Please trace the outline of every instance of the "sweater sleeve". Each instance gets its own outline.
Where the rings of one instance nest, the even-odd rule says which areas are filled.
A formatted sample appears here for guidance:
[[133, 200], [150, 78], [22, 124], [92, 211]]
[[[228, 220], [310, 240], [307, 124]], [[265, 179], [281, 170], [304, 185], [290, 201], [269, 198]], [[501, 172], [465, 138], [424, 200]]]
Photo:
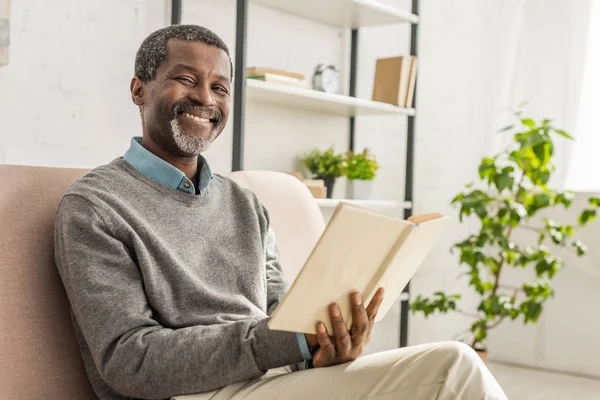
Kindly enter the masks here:
[[275, 235], [272, 229], [269, 227], [266, 235], [265, 246], [265, 263], [267, 282], [267, 314], [270, 315], [274, 312], [283, 297], [289, 288], [289, 285], [284, 276], [283, 270], [279, 260], [279, 254], [276, 246]]
[[303, 359], [295, 333], [272, 331], [267, 326], [269, 318], [206, 326], [193, 326], [177, 329], [162, 326], [153, 317], [152, 307], [145, 294], [143, 276], [127, 246], [115, 234], [111, 224], [89, 200], [74, 195], [64, 196], [57, 212], [55, 232], [55, 261], [69, 299], [74, 317], [80, 328], [97, 370], [104, 381], [121, 395], [137, 398], [169, 398], [174, 395], [210, 391], [230, 384], [259, 376], [269, 369], [297, 363]]

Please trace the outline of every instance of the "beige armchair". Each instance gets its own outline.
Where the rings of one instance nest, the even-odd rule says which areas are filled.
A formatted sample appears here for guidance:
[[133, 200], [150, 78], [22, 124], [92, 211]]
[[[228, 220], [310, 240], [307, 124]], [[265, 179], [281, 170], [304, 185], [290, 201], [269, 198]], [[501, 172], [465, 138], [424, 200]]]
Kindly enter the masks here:
[[[87, 170], [0, 165], [0, 367], [0, 399], [91, 399], [96, 398], [87, 379], [71, 327], [68, 301], [53, 262], [53, 235], [55, 211], [62, 195], [75, 180], [85, 174]], [[242, 185], [254, 191], [269, 211], [277, 238], [282, 262], [289, 281], [293, 280], [324, 228], [324, 221], [318, 208], [307, 188], [295, 178], [277, 172], [256, 171], [231, 173], [231, 177]]]

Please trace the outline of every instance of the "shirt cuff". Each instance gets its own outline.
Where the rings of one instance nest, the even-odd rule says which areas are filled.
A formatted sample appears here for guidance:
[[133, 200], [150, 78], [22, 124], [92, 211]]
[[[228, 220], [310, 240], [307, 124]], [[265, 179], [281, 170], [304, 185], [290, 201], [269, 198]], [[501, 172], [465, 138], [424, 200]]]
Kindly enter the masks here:
[[308, 360], [312, 358], [309, 349], [306, 339], [305, 335], [302, 333], [296, 333], [297, 337], [302, 356], [304, 360]]

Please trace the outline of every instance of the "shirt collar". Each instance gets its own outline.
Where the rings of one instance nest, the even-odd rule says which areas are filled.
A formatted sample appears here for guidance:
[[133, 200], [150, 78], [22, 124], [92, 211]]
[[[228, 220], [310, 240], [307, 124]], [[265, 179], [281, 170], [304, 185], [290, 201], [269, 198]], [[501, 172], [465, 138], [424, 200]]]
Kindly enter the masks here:
[[131, 141], [130, 147], [123, 157], [126, 161], [141, 173], [153, 180], [166, 186], [192, 194], [196, 194], [196, 185], [199, 189], [200, 194], [208, 187], [213, 176], [212, 172], [206, 160], [201, 156], [198, 157], [198, 163], [199, 169], [198, 178], [198, 182], [195, 183], [188, 179], [183, 172], [173, 166], [152, 153], [141, 145], [142, 137], [133, 137]]

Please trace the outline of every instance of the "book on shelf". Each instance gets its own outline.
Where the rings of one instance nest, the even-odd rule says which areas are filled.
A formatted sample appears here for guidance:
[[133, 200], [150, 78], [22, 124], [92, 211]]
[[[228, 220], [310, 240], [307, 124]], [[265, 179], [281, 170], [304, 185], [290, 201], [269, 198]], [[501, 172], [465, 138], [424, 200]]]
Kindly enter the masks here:
[[449, 222], [449, 218], [438, 213], [417, 215], [405, 220], [341, 202], [336, 208], [328, 224], [297, 277], [272, 316], [269, 325], [270, 329], [315, 334], [318, 321], [325, 323], [329, 333], [333, 332], [327, 307], [334, 302], [340, 305], [341, 313], [349, 328], [352, 323], [350, 292], [359, 291], [366, 307], [380, 286], [384, 288], [385, 295], [375, 321], [381, 320], [386, 314], [439, 238]]
[[413, 56], [401, 56], [397, 57], [378, 59], [376, 63], [375, 79], [373, 89], [372, 100], [391, 104], [403, 107], [411, 107], [413, 102], [414, 93], [416, 81], [417, 63], [417, 57]]
[[314, 198], [318, 199], [322, 198], [326, 198], [326, 192], [327, 190], [324, 183], [323, 179], [305, 179], [301, 172], [296, 171], [289, 174], [295, 177], [306, 186], [313, 196]]
[[309, 87], [307, 80], [301, 80], [291, 77], [278, 75], [269, 73], [266, 73], [261, 75], [248, 75], [246, 79], [252, 79], [272, 83], [289, 86], [308, 89]]
[[253, 76], [269, 74], [294, 78], [301, 81], [306, 79], [303, 74], [283, 70], [274, 68], [262, 67], [246, 67], [246, 76]]
[[412, 108], [413, 104], [415, 89], [416, 82], [417, 66], [417, 57], [411, 55], [411, 63], [407, 94], [404, 106], [408, 108]]

